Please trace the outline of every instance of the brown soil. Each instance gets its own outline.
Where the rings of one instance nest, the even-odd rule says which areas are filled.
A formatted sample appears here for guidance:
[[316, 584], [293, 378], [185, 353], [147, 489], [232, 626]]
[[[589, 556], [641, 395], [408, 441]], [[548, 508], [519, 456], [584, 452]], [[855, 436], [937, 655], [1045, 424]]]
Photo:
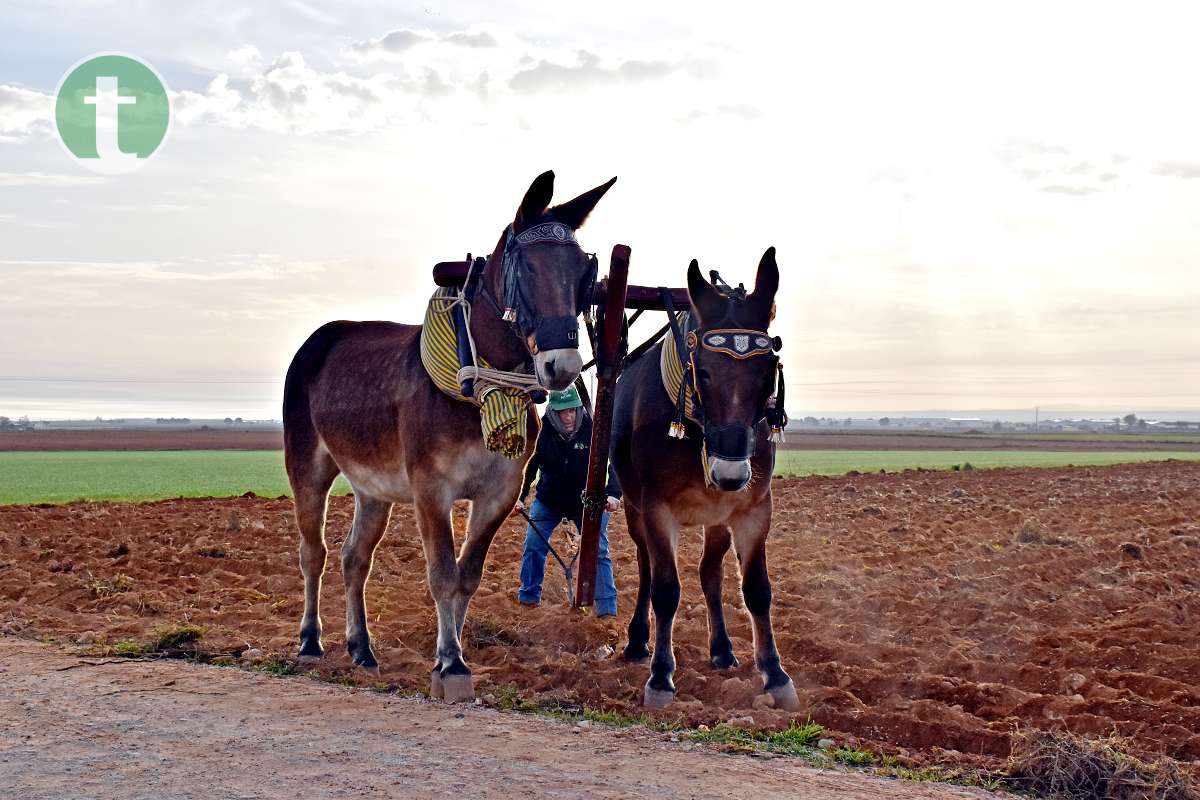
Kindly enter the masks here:
[[152, 430], [76, 430], [8, 431], [0, 433], [0, 451], [155, 450], [210, 450], [214, 449], [269, 450], [282, 449], [282, 430], [215, 429], [205, 430]]
[[[1200, 766], [1200, 464], [1170, 462], [1087, 469], [1025, 469], [778, 479], [770, 555], [777, 638], [805, 710], [797, 716], [753, 705], [759, 680], [750, 662], [750, 627], [738, 606], [737, 578], [727, 569], [725, 595], [739, 668], [723, 674], [707, 668], [706, 618], [696, 575], [700, 536], [685, 530], [680, 555], [684, 586], [676, 634], [678, 700], [663, 716], [699, 724], [749, 716], [765, 727], [811, 716], [842, 741], [894, 754], [905, 760], [996, 767], [1007, 754], [1015, 726], [1129, 736], [1146, 756], [1162, 754]], [[150, 639], [158, 626], [188, 620], [206, 628], [202, 646], [215, 650], [256, 647], [284, 655], [292, 654], [302, 600], [290, 500], [177, 500], [143, 504], [83, 503], [57, 507], [0, 507], [0, 630], [67, 641]], [[531, 610], [515, 603], [522, 530], [512, 521], [499, 533], [468, 621], [467, 652], [482, 696], [502, 685], [593, 707], [636, 713], [647, 668], [596, 654], [605, 643], [620, 649], [635, 587], [634, 555], [618, 514], [611, 535], [621, 602], [621, 623], [604, 622], [562, 606], [563, 580], [551, 561], [544, 606]], [[409, 689], [426, 689], [436, 630], [411, 508], [398, 506], [378, 555], [367, 595], [385, 681]], [[341, 638], [342, 583], [331, 568], [322, 595], [328, 654], [320, 671], [351, 671]], [[353, 510], [351, 498], [334, 498], [330, 512], [331, 566]]]
[[207, 800], [214, 797], [250, 800], [293, 800], [298, 797], [511, 798], [548, 797], [627, 798], [705, 798], [786, 797], [802, 800], [948, 799], [995, 797], [978, 790], [890, 781], [858, 774], [812, 769], [790, 759], [764, 761], [730, 756], [641, 729], [617, 731], [596, 727], [585, 730], [546, 720], [473, 706], [452, 706], [410, 698], [177, 662], [106, 662], [69, 655], [44, 645], [0, 637], [0, 759], [4, 796], [32, 800], [72, 798]]

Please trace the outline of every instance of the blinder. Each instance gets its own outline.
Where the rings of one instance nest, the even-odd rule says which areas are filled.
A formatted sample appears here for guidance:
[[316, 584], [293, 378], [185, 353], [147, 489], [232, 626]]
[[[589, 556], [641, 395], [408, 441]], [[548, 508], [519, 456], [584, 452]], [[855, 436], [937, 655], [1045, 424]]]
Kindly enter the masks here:
[[578, 348], [578, 314], [587, 309], [591, 302], [599, 264], [594, 254], [588, 256], [589, 267], [577, 288], [576, 314], [569, 316], [541, 317], [526, 291], [532, 280], [532, 271], [526, 257], [524, 247], [535, 244], [578, 244], [574, 231], [563, 223], [552, 221], [534, 225], [519, 234], [514, 234], [512, 227], [508, 228], [503, 255], [502, 272], [504, 309], [503, 320], [516, 325], [523, 338], [531, 333], [539, 351]]
[[736, 328], [717, 328], [702, 332], [690, 331], [680, 339], [684, 342], [686, 357], [684, 372], [676, 405], [676, 417], [670, 428], [669, 435], [674, 438], [684, 438], [685, 429], [682, 420], [684, 405], [682, 397], [685, 387], [691, 387], [704, 438], [704, 450], [707, 456], [736, 461], [749, 459], [753, 453], [755, 439], [753, 427], [738, 423], [712, 425], [705, 414], [695, 361], [697, 350], [701, 348], [720, 355], [741, 360], [757, 357], [771, 357], [776, 361], [771, 378], [771, 395], [775, 396], [774, 407], [764, 407], [756, 421], [766, 418], [771, 429], [772, 441], [781, 441], [786, 419], [784, 408], [785, 388], [781, 363], [773, 354], [782, 348], [781, 338], [760, 330]]

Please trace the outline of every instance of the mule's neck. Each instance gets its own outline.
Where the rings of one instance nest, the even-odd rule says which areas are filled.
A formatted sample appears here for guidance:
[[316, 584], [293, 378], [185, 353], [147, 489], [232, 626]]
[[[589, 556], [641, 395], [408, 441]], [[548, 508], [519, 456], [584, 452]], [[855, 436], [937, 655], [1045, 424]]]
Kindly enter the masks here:
[[495, 305], [486, 301], [473, 303], [470, 326], [478, 355], [496, 369], [512, 371], [530, 361], [528, 349], [513, 326], [502, 319], [496, 306], [502, 306], [504, 297], [502, 281], [504, 244], [506, 237], [502, 236], [500, 242], [489, 258], [480, 280], [495, 301]]

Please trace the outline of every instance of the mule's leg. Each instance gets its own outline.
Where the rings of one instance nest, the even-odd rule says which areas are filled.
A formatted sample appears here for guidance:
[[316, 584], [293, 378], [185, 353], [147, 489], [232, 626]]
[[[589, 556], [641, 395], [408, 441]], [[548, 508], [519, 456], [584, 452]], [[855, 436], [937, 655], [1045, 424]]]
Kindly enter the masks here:
[[677, 572], [676, 557], [677, 525], [662, 513], [651, 514], [646, 521], [647, 545], [651, 571], [650, 597], [655, 619], [655, 646], [650, 675], [645, 687], [644, 705], [653, 708], [663, 708], [675, 698], [673, 679], [675, 668], [672, 638], [673, 624], [680, 600], [680, 583]]
[[648, 646], [650, 632], [649, 617], [651, 586], [651, 574], [649, 553], [647, 549], [645, 527], [641, 514], [633, 506], [626, 506], [627, 528], [636, 548], [639, 571], [638, 593], [635, 608], [628, 626], [628, 641], [623, 653], [625, 660], [639, 662], [649, 658], [650, 654]]
[[[470, 601], [479, 586], [487, 554], [498, 529], [514, 507], [518, 487], [497, 491], [491, 496], [478, 497], [472, 502], [466, 535], [457, 560], [458, 578], [458, 592], [453, 601], [456, 627], [460, 642], [467, 611]], [[497, 481], [498, 487], [505, 482]]]
[[321, 642], [322, 627], [319, 610], [321, 584], [327, 556], [327, 550], [324, 534], [328, 491], [339, 470], [327, 452], [320, 451], [305, 459], [289, 459], [289, 478], [294, 494], [294, 513], [300, 534], [299, 553], [300, 567], [304, 582], [304, 609], [300, 626], [300, 642], [299, 657], [303, 660], [320, 658], [323, 654]]
[[354, 663], [373, 675], [379, 675], [378, 663], [372, 649], [368, 629], [365, 602], [365, 585], [372, 566], [374, 552], [386, 529], [393, 503], [368, 497], [355, 491], [355, 511], [351, 532], [343, 544], [341, 553], [343, 574], [346, 588], [346, 647]]
[[733, 521], [733, 542], [741, 567], [743, 599], [751, 616], [755, 650], [755, 662], [764, 682], [764, 691], [773, 697], [776, 707], [787, 710], [796, 710], [800, 707], [797, 694], [791, 679], [783, 669], [774, 639], [771, 618], [772, 591], [767, 568], [766, 544], [771, 514], [771, 503], [767, 502], [749, 512], [745, 517]]
[[732, 643], [727, 633], [722, 601], [723, 567], [724, 558], [731, 545], [731, 531], [726, 525], [704, 527], [705, 546], [699, 569], [702, 588], [707, 607], [710, 638], [710, 656], [712, 667], [719, 669], [726, 669], [738, 666], [738, 662], [733, 652]]
[[452, 519], [451, 515], [452, 501], [439, 487], [415, 494], [415, 511], [426, 561], [428, 586], [436, 606], [438, 626], [437, 648], [434, 667], [431, 673], [431, 696], [452, 701], [468, 699], [473, 696], [470, 671], [463, 659], [455, 610], [455, 599], [459, 585], [459, 571], [454, 555]]

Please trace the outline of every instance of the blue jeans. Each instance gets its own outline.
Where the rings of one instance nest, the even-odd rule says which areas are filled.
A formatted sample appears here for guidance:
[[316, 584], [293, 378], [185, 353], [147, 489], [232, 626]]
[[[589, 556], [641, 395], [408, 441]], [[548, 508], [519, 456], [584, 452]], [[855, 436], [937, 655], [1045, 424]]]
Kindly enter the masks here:
[[[521, 587], [518, 594], [520, 602], [528, 604], [540, 603], [545, 566], [549, 551], [547, 544], [531, 526], [527, 526], [521, 570]], [[595, 612], [598, 616], [613, 615], [617, 614], [617, 594], [610, 557], [607, 530], [610, 513], [604, 512], [601, 518], [599, 536], [599, 553], [597, 565]], [[548, 539], [551, 535], [562, 517], [551, 512], [545, 505], [535, 498], [528, 515]], [[581, 519], [574, 519], [577, 529], [581, 529]]]

